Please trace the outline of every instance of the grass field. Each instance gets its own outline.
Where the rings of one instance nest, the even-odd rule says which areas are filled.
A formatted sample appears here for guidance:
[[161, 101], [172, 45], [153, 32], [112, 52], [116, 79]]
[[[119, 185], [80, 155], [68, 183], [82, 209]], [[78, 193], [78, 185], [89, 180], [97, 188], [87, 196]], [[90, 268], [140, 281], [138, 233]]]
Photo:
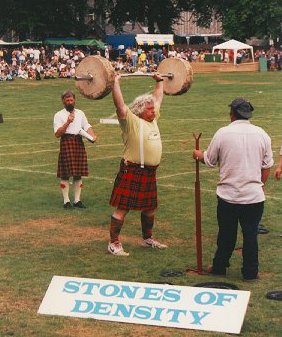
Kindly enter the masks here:
[[[282, 141], [282, 72], [267, 73], [196, 74], [191, 90], [186, 94], [176, 97], [165, 96], [159, 125], [163, 142], [163, 157], [158, 173], [159, 207], [154, 235], [170, 247], [164, 251], [145, 250], [140, 247], [140, 232], [139, 211], [128, 214], [122, 233], [123, 246], [132, 254], [127, 258], [115, 258], [107, 253], [108, 231], [112, 209], [107, 205], [122, 152], [122, 147], [119, 126], [100, 124], [98, 119], [113, 117], [115, 110], [110, 95], [100, 101], [91, 101], [77, 94], [77, 107], [85, 112], [99, 137], [96, 144], [86, 143], [90, 167], [90, 176], [84, 180], [82, 199], [88, 207], [84, 210], [64, 210], [56, 172], [59, 141], [53, 136], [53, 114], [61, 108], [60, 94], [67, 88], [75, 89], [75, 81], [62, 79], [41, 81], [16, 80], [12, 82], [0, 83], [0, 108], [4, 121], [0, 126], [0, 187], [1, 191], [0, 236], [0, 336], [35, 337], [88, 337], [93, 336], [140, 337], [153, 335], [159, 337], [208, 336], [213, 337], [225, 335], [220, 333], [145, 326], [84, 319], [38, 315], [37, 311], [53, 275], [59, 275], [142, 282], [168, 282], [179, 285], [192, 286], [200, 282], [213, 281], [212, 277], [185, 273], [187, 268], [196, 267], [194, 193], [195, 163], [191, 155], [195, 142], [192, 134], [202, 132], [201, 147], [205, 148], [216, 130], [229, 122], [228, 105], [235, 96], [245, 96], [256, 106], [252, 122], [262, 127], [271, 135], [276, 166]], [[228, 278], [215, 280], [236, 284], [241, 290], [251, 290], [251, 297], [242, 330], [244, 337], [281, 337], [281, 302], [266, 300], [265, 295], [268, 291], [281, 290], [282, 278], [281, 242], [282, 208], [282, 183], [273, 180], [274, 167], [266, 188], [267, 199], [262, 223], [270, 230], [269, 234], [259, 236], [260, 256], [260, 281], [255, 283], [244, 283], [240, 276], [241, 258], [240, 253], [233, 253]], [[218, 172], [201, 165], [203, 266], [207, 266], [211, 261], [215, 250], [217, 229], [215, 188], [218, 178]], [[126, 102], [130, 102], [134, 97], [151, 89], [154, 84], [151, 78], [142, 79], [129, 78], [121, 80]], [[184, 272], [184, 276], [163, 278], [160, 274], [162, 270], [178, 269]], [[242, 242], [241, 232], [238, 234], [238, 248]]]

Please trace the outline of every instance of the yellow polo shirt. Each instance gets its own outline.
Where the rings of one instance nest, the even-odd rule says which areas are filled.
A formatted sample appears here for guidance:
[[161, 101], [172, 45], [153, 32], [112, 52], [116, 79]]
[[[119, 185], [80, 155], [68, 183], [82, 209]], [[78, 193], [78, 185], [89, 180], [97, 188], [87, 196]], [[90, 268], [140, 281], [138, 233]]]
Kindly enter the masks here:
[[[140, 164], [140, 142], [139, 138], [140, 118], [134, 114], [128, 109], [126, 119], [120, 120], [119, 121], [122, 132], [122, 136], [124, 147], [123, 157], [125, 161], [129, 161], [135, 163]], [[144, 164], [147, 165], [154, 166], [159, 165], [161, 159], [162, 151], [162, 144], [159, 129], [157, 124], [157, 120], [160, 116], [159, 109], [156, 109], [156, 119], [152, 122], [148, 122], [142, 119], [143, 127], [143, 134]]]

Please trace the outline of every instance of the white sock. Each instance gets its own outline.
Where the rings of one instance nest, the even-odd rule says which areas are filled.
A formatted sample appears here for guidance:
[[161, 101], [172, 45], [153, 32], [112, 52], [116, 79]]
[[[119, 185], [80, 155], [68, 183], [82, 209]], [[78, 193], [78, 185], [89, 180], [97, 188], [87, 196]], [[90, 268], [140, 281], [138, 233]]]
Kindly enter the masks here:
[[79, 180], [75, 180], [74, 183], [74, 203], [78, 203], [76, 202], [80, 201], [80, 198], [82, 186], [82, 181], [81, 179]]
[[64, 202], [65, 205], [68, 202], [70, 202], [69, 195], [69, 181], [63, 180], [61, 180], [60, 186], [62, 191]]

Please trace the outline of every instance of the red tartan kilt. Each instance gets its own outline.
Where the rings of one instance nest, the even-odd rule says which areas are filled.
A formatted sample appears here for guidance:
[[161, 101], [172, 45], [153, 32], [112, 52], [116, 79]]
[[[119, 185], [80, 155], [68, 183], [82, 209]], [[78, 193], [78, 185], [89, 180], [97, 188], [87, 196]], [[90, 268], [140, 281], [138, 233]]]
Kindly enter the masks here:
[[80, 135], [67, 135], [62, 136], [60, 140], [60, 151], [58, 160], [57, 177], [60, 178], [64, 177], [83, 176], [88, 176], [88, 171], [87, 156], [82, 138]]
[[122, 159], [120, 166], [120, 170], [116, 177], [110, 201], [110, 205], [125, 210], [152, 210], [157, 208], [157, 196], [156, 173], [157, 166], [155, 167], [147, 167], [141, 168], [140, 165], [134, 164], [125, 165]]

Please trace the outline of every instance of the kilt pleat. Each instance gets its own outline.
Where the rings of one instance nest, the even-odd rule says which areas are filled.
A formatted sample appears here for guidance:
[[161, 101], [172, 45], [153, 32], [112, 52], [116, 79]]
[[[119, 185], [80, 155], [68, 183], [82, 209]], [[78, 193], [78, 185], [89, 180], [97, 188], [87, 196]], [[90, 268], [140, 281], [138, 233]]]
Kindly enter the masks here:
[[157, 198], [156, 171], [157, 167], [152, 167], [152, 166], [141, 168], [140, 165], [134, 164], [130, 164], [126, 165], [122, 160], [120, 165], [120, 169], [116, 177], [110, 201], [110, 205], [121, 209], [130, 210], [151, 210], [156, 209], [158, 205]]
[[81, 135], [62, 135], [60, 142], [60, 151], [58, 160], [57, 177], [63, 177], [84, 176], [88, 176], [89, 172], [88, 170], [87, 155], [83, 141]]

